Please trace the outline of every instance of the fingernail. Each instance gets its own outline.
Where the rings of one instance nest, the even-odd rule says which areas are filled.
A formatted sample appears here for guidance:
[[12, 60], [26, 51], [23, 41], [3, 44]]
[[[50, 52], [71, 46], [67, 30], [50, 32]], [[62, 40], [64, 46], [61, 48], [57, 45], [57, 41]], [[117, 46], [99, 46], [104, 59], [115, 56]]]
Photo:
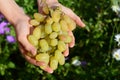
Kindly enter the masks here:
[[35, 55], [36, 55], [36, 49], [32, 49], [32, 54]]
[[50, 70], [49, 73], [53, 73], [53, 70]]
[[84, 23], [82, 27], [85, 27], [86, 25]]
[[74, 44], [70, 44], [71, 49], [73, 46], [74, 48]]
[[82, 27], [85, 27], [86, 26], [83, 22], [82, 25]]

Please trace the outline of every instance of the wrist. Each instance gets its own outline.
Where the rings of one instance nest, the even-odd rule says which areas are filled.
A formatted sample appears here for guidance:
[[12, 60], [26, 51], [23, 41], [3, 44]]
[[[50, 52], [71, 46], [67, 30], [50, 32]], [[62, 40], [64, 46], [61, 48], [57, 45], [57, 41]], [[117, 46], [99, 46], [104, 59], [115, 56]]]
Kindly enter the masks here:
[[15, 26], [13, 27], [17, 27], [18, 24], [22, 22], [27, 22], [31, 19], [26, 15], [21, 14], [23, 15], [18, 15], [18, 17], [14, 18], [16, 19], [11, 20], [11, 24], [12, 24]]

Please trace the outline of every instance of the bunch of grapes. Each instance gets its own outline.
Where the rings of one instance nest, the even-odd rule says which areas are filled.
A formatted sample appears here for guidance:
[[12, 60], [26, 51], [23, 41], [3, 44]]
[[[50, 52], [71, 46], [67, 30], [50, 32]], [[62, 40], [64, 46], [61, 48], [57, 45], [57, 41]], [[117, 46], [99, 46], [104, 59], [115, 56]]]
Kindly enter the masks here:
[[45, 63], [46, 65], [42, 66], [39, 67], [42, 69], [46, 68], [46, 66], [49, 65], [53, 70], [57, 69], [58, 65], [63, 65], [65, 62], [65, 55], [64, 57], [63, 52], [67, 49], [66, 44], [67, 44], [71, 43], [72, 39], [72, 38], [68, 33], [69, 30], [73, 31], [76, 27], [76, 25], [74, 21], [67, 15], [61, 11], [60, 7], [56, 7], [55, 9], [49, 8], [48, 6], [44, 6], [42, 9], [44, 14], [36, 13], [35, 12], [33, 16], [34, 18], [30, 20], [30, 24], [33, 25], [33, 30], [31, 34], [29, 36], [28, 34], [28, 39], [31, 44], [37, 48], [37, 53], [34, 58], [38, 61], [46, 62]]

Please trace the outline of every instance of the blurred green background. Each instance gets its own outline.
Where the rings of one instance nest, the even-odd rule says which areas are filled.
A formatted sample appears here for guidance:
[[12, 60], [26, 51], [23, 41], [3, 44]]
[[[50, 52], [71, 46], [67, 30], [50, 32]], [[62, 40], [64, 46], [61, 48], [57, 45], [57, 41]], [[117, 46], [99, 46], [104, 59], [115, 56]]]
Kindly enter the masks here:
[[[40, 68], [33, 65], [27, 62], [21, 55], [20, 51], [19, 51], [17, 43], [8, 43], [5, 38], [6, 34], [0, 36], [0, 80], [120, 80], [120, 62], [115, 60], [112, 56], [112, 53], [115, 48], [119, 48], [116, 43], [114, 39], [115, 35], [120, 33], [120, 10], [115, 11], [112, 7], [113, 6], [119, 6], [119, 0], [68, 0], [59, 0], [60, 3], [67, 7], [68, 7], [74, 11], [82, 20], [86, 25], [86, 27], [84, 28], [77, 27], [73, 32], [76, 39], [76, 43], [74, 47], [70, 49], [70, 53], [68, 57], [66, 58], [66, 62], [63, 66], [59, 66], [57, 70], [55, 70], [53, 74], [50, 74], [43, 71]], [[29, 16], [32, 16], [34, 12], [37, 12], [37, 0], [16, 0], [17, 4], [20, 5]], [[11, 24], [9, 26], [11, 30], [9, 34], [15, 36], [14, 30]]]

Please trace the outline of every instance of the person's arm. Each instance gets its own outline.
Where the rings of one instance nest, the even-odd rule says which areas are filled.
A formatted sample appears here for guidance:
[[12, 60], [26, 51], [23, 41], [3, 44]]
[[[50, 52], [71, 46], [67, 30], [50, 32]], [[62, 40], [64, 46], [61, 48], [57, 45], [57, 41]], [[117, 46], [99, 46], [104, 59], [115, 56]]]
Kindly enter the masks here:
[[11, 24], [16, 25], [18, 21], [19, 22], [20, 20], [27, 19], [29, 18], [25, 15], [23, 10], [18, 6], [14, 0], [0, 0], [0, 11], [6, 18]]
[[[26, 54], [29, 52], [34, 55], [36, 54], [36, 48], [30, 44], [27, 38], [27, 37], [30, 33], [30, 27], [32, 27], [29, 23], [29, 19], [30, 19], [24, 12], [16, 3], [14, 0], [0, 0], [0, 13], [2, 13], [10, 23], [14, 26], [16, 34], [17, 40], [19, 44], [18, 43], [19, 47], [19, 48], [22, 54], [29, 63], [30, 61], [30, 63], [35, 65], [38, 66], [44, 65], [44, 62], [41, 62], [37, 61], [33, 58], [32, 58]], [[52, 73], [53, 71], [51, 68], [50, 69], [48, 65], [44, 70], [49, 73]]]

